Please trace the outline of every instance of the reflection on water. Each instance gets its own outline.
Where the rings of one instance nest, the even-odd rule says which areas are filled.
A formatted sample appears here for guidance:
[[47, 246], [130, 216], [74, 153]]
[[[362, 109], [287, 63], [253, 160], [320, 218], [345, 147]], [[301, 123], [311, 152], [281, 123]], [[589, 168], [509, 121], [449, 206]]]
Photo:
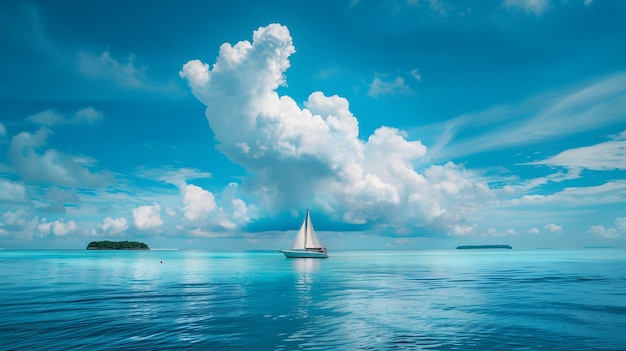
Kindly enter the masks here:
[[313, 298], [312, 292], [315, 281], [315, 271], [320, 267], [320, 259], [306, 258], [296, 258], [291, 260], [292, 265], [296, 273], [295, 289], [297, 292], [297, 299], [298, 301], [296, 313], [296, 318], [305, 319], [309, 317], [309, 313]]
[[290, 259], [292, 265], [298, 273], [308, 275], [313, 272], [317, 270], [320, 266], [321, 260], [323, 259], [315, 258], [296, 258], [294, 259]]

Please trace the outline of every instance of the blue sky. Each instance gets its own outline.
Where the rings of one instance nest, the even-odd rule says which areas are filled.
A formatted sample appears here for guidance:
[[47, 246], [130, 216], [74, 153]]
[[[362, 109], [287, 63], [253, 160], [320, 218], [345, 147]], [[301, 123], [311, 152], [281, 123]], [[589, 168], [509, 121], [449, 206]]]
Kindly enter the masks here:
[[510, 244], [517, 248], [573, 248], [589, 246], [626, 247], [626, 43], [625, 2], [616, 0], [355, 1], [183, 2], [113, 1], [2, 1], [0, 11], [0, 248], [82, 248], [92, 240], [141, 240], [153, 247], [213, 250], [279, 249], [289, 246], [308, 207], [322, 242], [332, 249], [446, 249], [463, 244]]

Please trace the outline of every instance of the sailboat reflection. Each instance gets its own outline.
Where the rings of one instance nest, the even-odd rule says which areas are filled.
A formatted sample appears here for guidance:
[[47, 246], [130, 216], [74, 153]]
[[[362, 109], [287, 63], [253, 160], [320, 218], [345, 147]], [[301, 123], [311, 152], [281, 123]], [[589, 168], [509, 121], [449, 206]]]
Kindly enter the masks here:
[[298, 303], [295, 311], [297, 318], [308, 318], [310, 311], [315, 300], [314, 297], [313, 290], [315, 283], [315, 278], [317, 275], [316, 270], [320, 267], [321, 261], [315, 258], [302, 258], [304, 259], [292, 260], [291, 263], [294, 269], [295, 283], [294, 288], [296, 292]]
[[297, 273], [301, 275], [307, 275], [313, 272], [318, 269], [321, 263], [320, 260], [309, 258], [305, 258], [298, 260], [292, 260], [291, 262]]

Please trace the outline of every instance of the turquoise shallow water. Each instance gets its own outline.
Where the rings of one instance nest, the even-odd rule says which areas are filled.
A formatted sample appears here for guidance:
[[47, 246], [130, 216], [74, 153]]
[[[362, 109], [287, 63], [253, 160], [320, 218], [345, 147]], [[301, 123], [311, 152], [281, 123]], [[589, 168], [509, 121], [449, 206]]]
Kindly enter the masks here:
[[400, 350], [626, 350], [626, 251], [601, 249], [572, 251], [528, 250], [491, 250], [376, 252], [331, 252], [330, 259], [287, 259], [277, 252], [235, 253], [216, 253], [193, 251], [0, 251], [0, 350]]

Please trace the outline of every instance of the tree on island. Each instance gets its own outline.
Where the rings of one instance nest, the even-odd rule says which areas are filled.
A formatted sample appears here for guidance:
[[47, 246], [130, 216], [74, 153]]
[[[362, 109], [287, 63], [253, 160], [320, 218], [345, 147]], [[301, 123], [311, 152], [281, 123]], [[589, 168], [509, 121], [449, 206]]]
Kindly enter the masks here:
[[149, 248], [147, 244], [141, 242], [133, 241], [93, 241], [88, 244], [87, 249], [90, 250], [113, 250], [136, 249], [141, 249], [148, 250]]

